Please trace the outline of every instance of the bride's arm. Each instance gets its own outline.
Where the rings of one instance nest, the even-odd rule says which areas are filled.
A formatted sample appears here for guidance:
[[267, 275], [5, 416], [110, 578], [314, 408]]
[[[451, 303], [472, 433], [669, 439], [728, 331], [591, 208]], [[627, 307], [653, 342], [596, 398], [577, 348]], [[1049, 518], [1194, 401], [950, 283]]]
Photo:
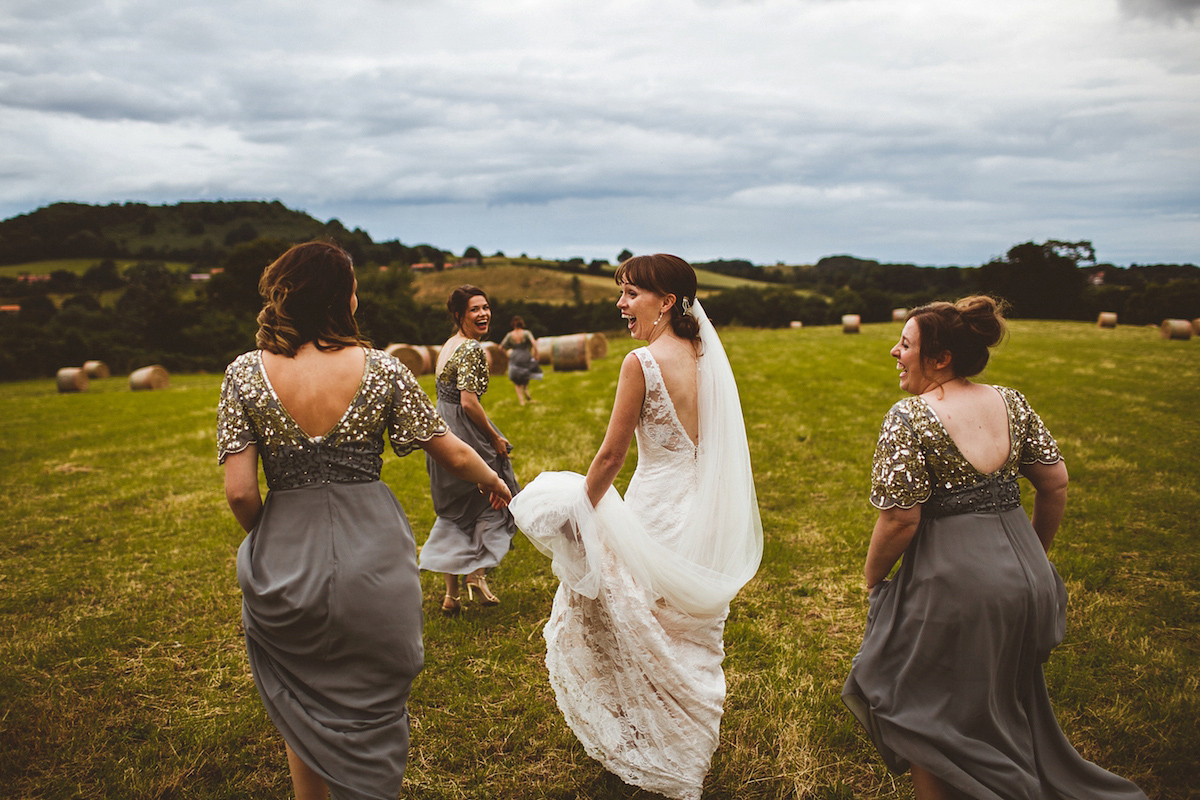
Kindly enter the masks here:
[[588, 470], [585, 481], [589, 499], [594, 507], [605, 494], [622, 467], [640, 415], [645, 395], [645, 381], [640, 362], [634, 353], [629, 353], [622, 363], [613, 409], [604, 439]]

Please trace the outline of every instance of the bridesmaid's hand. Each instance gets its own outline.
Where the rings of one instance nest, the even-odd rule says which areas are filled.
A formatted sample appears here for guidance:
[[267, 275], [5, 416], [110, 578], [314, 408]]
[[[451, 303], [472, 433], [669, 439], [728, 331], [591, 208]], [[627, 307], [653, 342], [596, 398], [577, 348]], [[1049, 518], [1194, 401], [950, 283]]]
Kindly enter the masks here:
[[499, 456], [507, 458], [513, 449], [513, 447], [509, 441], [502, 436], [497, 436], [491, 444]]
[[508, 487], [499, 476], [493, 473], [492, 479], [485, 483], [478, 483], [479, 491], [489, 497], [489, 502], [492, 508], [497, 510], [507, 507], [512, 498], [512, 494]]

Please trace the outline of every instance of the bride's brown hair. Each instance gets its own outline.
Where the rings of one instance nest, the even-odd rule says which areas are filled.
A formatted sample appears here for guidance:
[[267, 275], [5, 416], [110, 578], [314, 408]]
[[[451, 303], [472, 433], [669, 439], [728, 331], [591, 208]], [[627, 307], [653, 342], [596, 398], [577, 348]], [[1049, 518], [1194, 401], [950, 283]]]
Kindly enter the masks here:
[[260, 326], [256, 336], [257, 348], [277, 354], [293, 357], [302, 345], [311, 342], [321, 351], [368, 344], [361, 336], [351, 309], [351, 300], [355, 291], [355, 279], [352, 262], [348, 253], [336, 244], [324, 242], [310, 242], [292, 247], [265, 269], [259, 281], [259, 290], [265, 305], [256, 318]]
[[678, 256], [661, 254], [634, 256], [619, 265], [614, 276], [617, 284], [627, 283], [662, 295], [675, 294], [676, 300], [669, 313], [669, 320], [674, 333], [684, 339], [699, 340], [699, 323], [695, 317], [685, 312], [685, 308], [695, 301], [697, 286], [696, 274], [690, 264]]

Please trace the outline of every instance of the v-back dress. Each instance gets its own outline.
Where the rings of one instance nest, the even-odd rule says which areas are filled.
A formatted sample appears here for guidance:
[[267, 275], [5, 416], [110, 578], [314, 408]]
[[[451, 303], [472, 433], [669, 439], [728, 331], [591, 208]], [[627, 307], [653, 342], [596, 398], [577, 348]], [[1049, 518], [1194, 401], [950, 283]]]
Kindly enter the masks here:
[[[589, 755], [627, 783], [674, 798], [698, 799], [718, 741], [726, 688], [722, 666], [724, 613], [714, 617], [693, 617], [656, 598], [633, 580], [628, 567], [613, 552], [605, 550], [600, 561], [599, 589], [594, 600], [560, 583], [544, 632], [550, 681], [565, 719]], [[638, 462], [623, 502], [648, 535], [673, 550], [687, 534], [688, 509], [696, 502], [697, 476], [696, 447], [678, 419], [657, 363], [647, 347], [635, 350], [645, 378], [646, 392], [636, 431]], [[523, 530], [532, 537], [539, 534], [522, 520]]]
[[[457, 478], [435, 460], [427, 456], [426, 462], [436, 520], [420, 552], [420, 569], [456, 575], [467, 575], [479, 568], [490, 568], [497, 565], [510, 548], [516, 525], [508, 508], [493, 509], [487, 496], [480, 493], [476, 484]], [[489, 387], [489, 372], [485, 353], [479, 340], [467, 339], [449, 357], [436, 379], [437, 410], [453, 433], [472, 447], [485, 463], [497, 473], [515, 495], [518, 485], [510, 459], [497, 453], [488, 438], [469, 417], [461, 404], [461, 392], [466, 390], [482, 397]]]
[[269, 489], [259, 519], [237, 551], [237, 575], [243, 594], [242, 616], [250, 666], [266, 711], [292, 749], [326, 781], [335, 800], [394, 800], [400, 790], [409, 741], [407, 702], [412, 682], [423, 666], [421, 593], [412, 532], [404, 512], [390, 489], [379, 480], [385, 436], [401, 457], [447, 429], [408, 369], [383, 351], [367, 349], [363, 376], [356, 395], [340, 421], [323, 436], [307, 436], [284, 408], [264, 371], [261, 350], [240, 355], [226, 370], [217, 416], [219, 461], [254, 444], [258, 449]]
[[1013, 389], [997, 386], [1008, 412], [1010, 451], [1007, 461], [994, 474], [982, 474], [965, 459], [925, 399], [911, 396], [896, 403], [885, 418], [874, 456], [870, 502], [879, 509], [921, 507], [921, 522], [894, 577], [871, 592], [864, 639], [843, 690], [843, 700], [866, 729], [890, 770], [901, 773], [915, 762], [970, 797], [985, 800], [1106, 800], [1146, 798], [1136, 786], [1087, 761], [1072, 747], [1059, 727], [1045, 686], [1042, 666], [1065, 633], [1067, 595], [1063, 582], [1048, 559], [1021, 503], [1017, 479], [1022, 464], [1054, 464], [1062, 459], [1056, 442], [1023, 396]]
[[527, 386], [532, 379], [542, 379], [543, 375], [538, 361], [532, 354], [534, 338], [531, 332], [526, 329], [521, 329], [520, 333], [513, 331], [508, 332], [500, 342], [500, 346], [509, 352], [508, 376], [512, 383], [518, 386]]

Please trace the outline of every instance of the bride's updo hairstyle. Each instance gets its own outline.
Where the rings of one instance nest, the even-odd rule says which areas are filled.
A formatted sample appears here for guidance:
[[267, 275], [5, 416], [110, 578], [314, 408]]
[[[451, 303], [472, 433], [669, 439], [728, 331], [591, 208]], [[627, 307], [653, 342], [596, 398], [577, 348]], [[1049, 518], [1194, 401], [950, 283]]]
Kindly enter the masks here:
[[950, 368], [956, 377], [972, 377], [982, 372], [989, 360], [990, 348], [1001, 341], [1006, 331], [1004, 313], [1007, 303], [982, 294], [963, 298], [954, 303], [935, 302], [913, 309], [905, 318], [915, 320], [918, 328], [921, 362], [933, 362], [948, 351], [951, 357]]
[[256, 336], [257, 347], [268, 352], [291, 357], [306, 343], [313, 342], [319, 350], [337, 350], [344, 347], [365, 345], [351, 310], [351, 302], [355, 289], [355, 278], [351, 258], [345, 250], [333, 243], [311, 242], [291, 247], [264, 270], [259, 281], [259, 290], [265, 305], [256, 318], [260, 326]]
[[663, 296], [673, 294], [676, 300], [669, 313], [669, 320], [674, 333], [684, 339], [699, 340], [699, 322], [685, 310], [696, 300], [697, 278], [690, 264], [676, 255], [658, 254], [632, 257], [619, 265], [614, 276], [617, 284], [629, 283], [644, 290], [649, 290]]

